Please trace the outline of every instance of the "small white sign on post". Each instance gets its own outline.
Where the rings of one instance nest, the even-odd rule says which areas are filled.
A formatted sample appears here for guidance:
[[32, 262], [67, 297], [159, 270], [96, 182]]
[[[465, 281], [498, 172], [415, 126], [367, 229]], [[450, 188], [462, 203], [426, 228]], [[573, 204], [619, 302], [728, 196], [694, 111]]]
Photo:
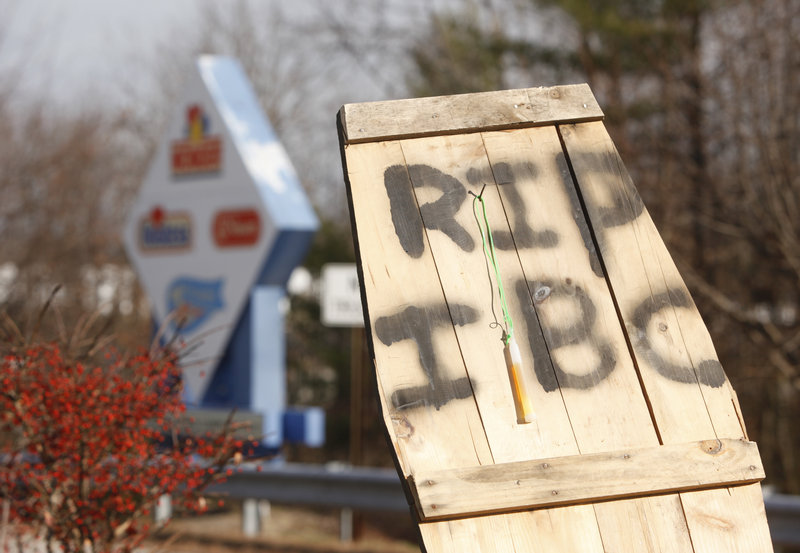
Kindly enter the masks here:
[[363, 327], [364, 325], [359, 281], [355, 264], [347, 264], [333, 263], [323, 266], [322, 273], [321, 308], [321, 320], [324, 325], [334, 327]]

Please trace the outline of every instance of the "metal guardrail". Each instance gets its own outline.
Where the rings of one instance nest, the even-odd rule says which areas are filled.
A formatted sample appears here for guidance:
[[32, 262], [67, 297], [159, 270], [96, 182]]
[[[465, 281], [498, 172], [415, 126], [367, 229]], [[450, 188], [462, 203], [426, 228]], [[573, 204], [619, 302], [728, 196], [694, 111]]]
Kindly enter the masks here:
[[[220, 493], [236, 499], [264, 499], [278, 503], [358, 510], [409, 512], [409, 506], [397, 474], [395, 470], [335, 465], [289, 464], [246, 465], [228, 477], [227, 481], [209, 488], [210, 493]], [[773, 543], [778, 546], [789, 547], [800, 547], [800, 496], [766, 494], [764, 500]]]
[[773, 494], [767, 494], [764, 498], [767, 516], [773, 543], [778, 546], [795, 547], [800, 547], [800, 496]]
[[221, 493], [237, 499], [264, 499], [279, 503], [360, 510], [401, 511], [408, 512], [409, 507], [397, 473], [390, 469], [328, 465], [290, 464], [266, 464], [259, 467], [245, 465], [229, 476], [226, 481], [208, 489], [208, 493]]

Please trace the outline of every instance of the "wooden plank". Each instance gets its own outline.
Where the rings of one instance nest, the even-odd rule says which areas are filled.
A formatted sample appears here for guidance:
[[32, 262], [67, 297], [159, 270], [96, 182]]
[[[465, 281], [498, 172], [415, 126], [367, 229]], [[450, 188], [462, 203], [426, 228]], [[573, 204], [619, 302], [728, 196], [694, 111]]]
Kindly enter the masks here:
[[[407, 175], [399, 143], [385, 142], [350, 146], [346, 150], [348, 192], [357, 240], [357, 250], [370, 347], [374, 360], [383, 416], [399, 468], [406, 477], [413, 468], [442, 468], [492, 463], [491, 454], [454, 335], [453, 324], [447, 309]], [[510, 539], [508, 531], [497, 531], [507, 525], [506, 520], [483, 517], [474, 520], [469, 527], [477, 539], [467, 540], [460, 528], [462, 523], [445, 521], [420, 525], [420, 532], [431, 551], [496, 552], [508, 551], [508, 543], [495, 535]], [[454, 541], [465, 547], [455, 549]]]
[[[580, 212], [557, 134], [552, 126], [508, 132], [490, 132], [482, 135], [505, 212], [512, 221], [513, 241], [523, 269], [524, 280], [507, 284], [511, 304], [519, 304], [524, 315], [516, 321], [518, 340], [526, 343], [537, 353], [542, 352], [552, 359], [552, 369], [538, 373], [547, 363], [543, 354], [538, 355], [534, 366], [540, 386], [547, 393], [561, 395], [567, 408], [571, 427], [581, 454], [659, 444], [606, 282], [591, 245], [585, 220]], [[538, 335], [541, 330], [544, 340], [540, 348]]]
[[[503, 132], [489, 132], [482, 135], [506, 211], [513, 220], [517, 248], [526, 281], [515, 288], [514, 297], [522, 304], [525, 315], [519, 323], [521, 335], [536, 344], [540, 328], [543, 332], [546, 357], [533, 368], [552, 362], [553, 373], [536, 371], [539, 382], [549, 393], [560, 393], [566, 405], [572, 429], [581, 454], [610, 451], [632, 447], [658, 446], [659, 442], [604, 275], [593, 245], [589, 228], [582, 214], [557, 133], [552, 126]], [[681, 526], [682, 508], [677, 494], [596, 504], [594, 508], [605, 550], [686, 552], [692, 550], [685, 526]], [[651, 525], [644, 518], [630, 518], [631, 512], [660, 512], [678, 525], [673, 528]], [[615, 532], [622, 523], [629, 529], [622, 535]]]
[[701, 492], [683, 493], [681, 497], [694, 546], [696, 552], [727, 553], [765, 553], [773, 551], [760, 484], [752, 484], [747, 486]]
[[687, 490], [693, 490], [755, 482], [765, 478], [756, 443], [737, 440], [715, 440], [701, 442], [545, 459], [448, 470], [415, 473], [409, 480], [423, 519], [431, 519], [556, 506]]
[[[719, 438], [744, 438], [746, 434], [734, 394], [718, 360], [708, 332], [679, 273], [640, 198], [603, 124], [585, 123], [559, 127], [594, 233], [616, 303], [626, 327], [648, 401], [662, 441], [669, 444], [715, 435]], [[763, 552], [772, 550], [759, 484], [723, 490], [683, 493], [681, 498], [695, 551]]]
[[[607, 551], [604, 547], [592, 506], [584, 505], [523, 512], [524, 517], [507, 515], [515, 549], [507, 550], [517, 553], [534, 553], [551, 551], [585, 553], [600, 551]], [[590, 523], [594, 525], [594, 529], [590, 527]]]
[[[616, 501], [611, 503], [615, 509], [597, 509], [598, 524], [603, 528], [603, 537], [604, 545], [609, 552], [670, 551], [693, 551], [692, 543], [689, 539], [684, 514], [680, 506], [679, 495], [654, 496], [648, 501]], [[674, 543], [664, 543], [665, 536], [674, 536]], [[631, 532], [631, 528], [638, 528], [638, 532]], [[672, 508], [676, 503], [679, 508]]]
[[573, 552], [588, 553], [605, 551], [598, 531], [588, 532], [576, 513], [588, 512], [593, 521], [592, 506], [577, 506], [537, 510], [526, 512], [466, 518], [449, 521], [447, 525], [433, 522], [419, 524], [424, 546], [429, 553], [463, 553], [467, 552], [484, 553], [489, 552], [504, 553]]
[[[397, 445], [403, 470], [408, 474], [410, 460], [415, 467], [434, 466], [443, 467], [468, 466], [492, 461], [469, 381], [465, 372], [430, 250], [423, 246], [424, 251], [409, 254], [405, 251], [402, 237], [422, 230], [399, 143], [377, 143], [348, 148], [348, 174], [358, 239], [371, 335], [377, 338], [371, 340], [378, 378], [388, 410], [388, 422]], [[411, 199], [412, 206], [396, 202], [393, 207], [386, 187], [392, 187], [391, 193]], [[449, 428], [448, 443], [433, 439], [442, 424]], [[386, 170], [399, 178], [383, 182]], [[406, 226], [395, 226], [388, 213], [396, 215], [395, 222]]]
[[401, 139], [405, 138], [507, 129], [569, 121], [585, 121], [602, 119], [603, 115], [589, 87], [585, 84], [535, 88], [433, 97], [352, 104], [345, 104], [340, 111], [345, 143], [350, 144]]
[[683, 281], [638, 194], [603, 125], [588, 124], [560, 127], [572, 166], [577, 178], [616, 302], [629, 333], [631, 345], [660, 434], [666, 443], [711, 436], [743, 438], [745, 434], [735, 410], [729, 383], [719, 362], [709, 335]]
[[[736, 439], [746, 436], [730, 385], [722, 375], [706, 331], [670, 259], [600, 123], [565, 125], [562, 136], [585, 199], [593, 194], [587, 222], [555, 129], [541, 126], [558, 119], [556, 111], [574, 122], [599, 119], [599, 108], [575, 102], [588, 88], [561, 87], [532, 93], [528, 90], [343, 107], [343, 146], [368, 327], [384, 418], [401, 473], [406, 477], [466, 470], [547, 457], [602, 454], [614, 450], [680, 444], [713, 436]], [[698, 551], [764, 551], [769, 538], [758, 485], [746, 485], [726, 489], [607, 501], [590, 505], [555, 507], [419, 523], [424, 547], [431, 551]], [[477, 192], [484, 185], [492, 227], [506, 245], [497, 252], [520, 342], [538, 421], [525, 425], [518, 420], [490, 306], [496, 300], [465, 191]], [[386, 143], [386, 137], [428, 137]]]
[[[519, 259], [511, 241], [511, 232], [495, 183], [484, 179], [492, 174], [481, 136], [472, 134], [405, 140], [400, 142], [441, 284], [450, 312], [458, 312], [468, 308], [473, 314], [472, 323], [456, 326], [455, 330], [462, 356], [469, 375], [494, 462], [506, 462], [579, 453], [560, 394], [548, 393], [537, 383], [533, 373], [534, 356], [531, 347], [522, 348], [528, 388], [533, 403], [542, 416], [542, 423], [519, 424], [503, 350], [502, 331], [495, 323], [498, 317], [502, 320], [496, 283], [488, 273], [473, 198], [468, 192], [479, 194], [486, 181], [492, 183], [483, 191], [487, 207], [487, 215], [498, 243], [496, 254], [502, 277], [507, 285], [524, 279]], [[593, 511], [590, 507], [581, 506], [550, 513], [517, 513], [505, 516], [518, 551], [521, 543], [528, 543], [533, 550], [580, 550], [586, 552], [603, 550]], [[555, 519], [570, 524], [574, 532], [538, 533], [534, 529], [551, 527]], [[519, 321], [523, 315], [519, 302], [509, 302], [513, 317]], [[548, 356], [541, 339], [539, 356]], [[497, 551], [516, 550], [508, 547]]]
[[[523, 315], [520, 303], [512, 295], [513, 285], [525, 281], [520, 261], [511, 239], [511, 232], [480, 134], [469, 134], [408, 140], [400, 142], [422, 214], [423, 222], [446, 301], [451, 312], [469, 309], [473, 314], [471, 323], [454, 327], [460, 350], [473, 387], [494, 463], [579, 454], [563, 401], [559, 394], [548, 393], [537, 382], [533, 372], [534, 358], [532, 347], [521, 347], [527, 372], [524, 376], [534, 405], [547, 418], [543, 423], [519, 424], [502, 342], [503, 330], [496, 322], [502, 322], [501, 302], [494, 276], [489, 271], [476, 216], [480, 214], [480, 206], [469, 193], [479, 194], [485, 183], [491, 182], [483, 191], [488, 219], [492, 224], [497, 247], [496, 255], [513, 318], [521, 322]], [[547, 352], [542, 343], [537, 355], [546, 358]]]

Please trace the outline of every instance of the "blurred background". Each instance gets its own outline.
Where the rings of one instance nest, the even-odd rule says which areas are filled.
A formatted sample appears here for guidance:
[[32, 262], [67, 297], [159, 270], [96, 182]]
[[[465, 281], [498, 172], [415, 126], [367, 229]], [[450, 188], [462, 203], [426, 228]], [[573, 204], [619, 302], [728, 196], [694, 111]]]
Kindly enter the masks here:
[[[152, 333], [149, 304], [123, 251], [121, 230], [194, 57], [202, 53], [232, 55], [240, 60], [268, 117], [290, 157], [322, 223], [304, 265], [314, 280], [325, 263], [354, 261], [334, 115], [343, 103], [588, 82], [605, 114], [607, 126], [714, 339], [721, 362], [738, 393], [751, 439], [758, 441], [771, 489], [800, 495], [800, 312], [800, 0], [336, 0], [169, 0], [0, 0], [0, 307], [21, 322], [38, 310], [56, 284], [64, 285], [56, 301], [67, 322], [90, 310], [103, 313], [123, 346], [147, 345]], [[312, 286], [292, 295], [286, 322], [288, 404], [324, 406], [326, 414], [326, 445], [317, 449], [287, 445], [286, 459], [303, 462], [353, 461], [369, 466], [391, 466], [371, 381], [351, 386], [352, 330], [321, 326], [318, 288]], [[350, 413], [352, 389], [361, 390], [364, 414], [357, 428], [359, 444], [354, 451]]]

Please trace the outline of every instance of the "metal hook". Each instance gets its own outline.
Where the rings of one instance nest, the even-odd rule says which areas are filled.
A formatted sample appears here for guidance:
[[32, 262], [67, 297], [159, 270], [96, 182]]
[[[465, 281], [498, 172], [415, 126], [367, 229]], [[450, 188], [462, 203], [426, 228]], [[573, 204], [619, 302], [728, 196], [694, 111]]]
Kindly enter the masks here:
[[475, 197], [475, 198], [480, 199], [481, 199], [486, 186], [485, 182], [480, 192], [480, 194], [476, 195], [473, 191], [469, 191], [467, 192]]

